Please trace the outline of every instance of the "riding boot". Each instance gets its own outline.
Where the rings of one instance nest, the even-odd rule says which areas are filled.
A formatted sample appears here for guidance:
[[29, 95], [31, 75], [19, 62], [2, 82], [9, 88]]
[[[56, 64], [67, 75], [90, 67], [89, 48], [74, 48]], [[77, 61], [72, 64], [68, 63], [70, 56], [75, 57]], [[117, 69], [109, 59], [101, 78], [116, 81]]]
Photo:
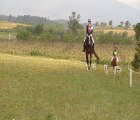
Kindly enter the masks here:
[[85, 41], [83, 45], [83, 50], [81, 51], [85, 52], [85, 46], [86, 48], [85, 43]]

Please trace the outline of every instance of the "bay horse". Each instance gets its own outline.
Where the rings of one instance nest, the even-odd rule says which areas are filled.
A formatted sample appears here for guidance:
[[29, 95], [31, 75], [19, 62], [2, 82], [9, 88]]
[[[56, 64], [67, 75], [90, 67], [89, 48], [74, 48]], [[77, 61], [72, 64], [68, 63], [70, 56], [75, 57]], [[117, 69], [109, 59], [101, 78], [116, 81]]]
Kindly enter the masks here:
[[114, 70], [115, 66], [118, 66], [118, 60], [119, 60], [117, 56], [113, 56], [115, 57], [112, 57], [111, 64], [113, 67]]
[[99, 58], [95, 51], [94, 46], [94, 45], [93, 41], [91, 37], [87, 36], [85, 40], [85, 49], [86, 57], [87, 69], [88, 71], [91, 67], [92, 63], [92, 55], [94, 54], [97, 60], [97, 64], [99, 64]]

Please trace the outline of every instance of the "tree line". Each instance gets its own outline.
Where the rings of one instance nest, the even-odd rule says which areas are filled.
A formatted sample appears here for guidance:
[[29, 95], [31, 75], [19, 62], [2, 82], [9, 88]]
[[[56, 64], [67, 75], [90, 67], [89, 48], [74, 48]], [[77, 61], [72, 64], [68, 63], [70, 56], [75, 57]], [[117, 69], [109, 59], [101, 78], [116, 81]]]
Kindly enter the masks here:
[[[34, 26], [23, 27], [25, 28], [23, 29], [19, 27], [21, 26], [18, 26], [15, 28], [17, 31], [18, 32], [17, 37], [18, 39], [27, 40], [32, 40], [36, 39], [48, 41], [59, 41], [76, 42], [83, 42], [83, 40], [85, 37], [85, 29], [80, 23], [80, 14], [76, 14], [76, 12], [72, 12], [72, 13], [69, 17], [68, 25], [68, 29], [67, 29], [61, 25], [50, 25], [45, 26], [42, 24], [38, 24]], [[96, 43], [107, 44], [132, 44], [133, 42], [133, 36], [129, 36], [127, 32], [119, 33], [115, 33], [111, 32], [107, 33], [97, 31], [94, 31], [94, 38], [96, 41]]]
[[25, 15], [21, 16], [23, 15], [18, 15], [17, 17], [10, 15], [9, 16], [5, 15], [0, 15], [0, 20], [5, 21], [18, 23], [29, 24], [33, 25], [38, 24], [56, 24], [54, 21], [50, 20], [45, 17], [33, 16], [27, 15]]
[[[10, 14], [9, 16], [7, 15], [0, 15], [0, 20], [5, 21], [17, 23], [28, 24], [34, 25], [39, 24], [61, 24], [65, 26], [66, 27], [68, 26], [67, 21], [68, 20], [62, 20], [64, 21], [60, 20], [61, 21], [55, 20], [50, 20], [45, 17], [34, 16], [28, 15], [18, 15], [17, 17], [13, 16]], [[111, 19], [108, 23], [106, 22], [102, 22], [104, 21], [100, 22], [96, 21], [96, 22], [92, 24], [96, 27], [108, 27], [112, 28], [113, 26], [113, 22]], [[121, 21], [117, 27], [126, 28], [135, 27], [135, 25], [132, 25], [130, 21], [128, 20], [124, 21]], [[86, 23], [82, 23], [82, 26], [86, 26]]]

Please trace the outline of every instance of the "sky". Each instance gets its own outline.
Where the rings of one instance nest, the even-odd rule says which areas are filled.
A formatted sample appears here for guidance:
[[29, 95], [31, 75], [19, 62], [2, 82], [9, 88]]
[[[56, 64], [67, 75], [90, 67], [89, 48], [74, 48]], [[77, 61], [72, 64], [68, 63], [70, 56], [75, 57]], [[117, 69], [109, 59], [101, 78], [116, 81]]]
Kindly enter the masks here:
[[57, 19], [68, 19], [72, 12], [75, 11], [76, 13], [81, 15], [81, 22], [87, 22], [88, 17], [89, 18], [94, 19], [94, 23], [96, 21], [107, 21], [112, 19], [117, 21], [125, 19], [125, 20], [129, 19], [135, 23], [140, 21], [140, 0], [0, 0], [0, 14], [4, 14], [7, 15], [11, 14], [15, 16], [20, 15], [29, 15], [34, 16], [47, 17], [47, 18], [52, 20]]
[[118, 1], [123, 3], [127, 5], [135, 8], [139, 10], [140, 10], [140, 0], [118, 0]]

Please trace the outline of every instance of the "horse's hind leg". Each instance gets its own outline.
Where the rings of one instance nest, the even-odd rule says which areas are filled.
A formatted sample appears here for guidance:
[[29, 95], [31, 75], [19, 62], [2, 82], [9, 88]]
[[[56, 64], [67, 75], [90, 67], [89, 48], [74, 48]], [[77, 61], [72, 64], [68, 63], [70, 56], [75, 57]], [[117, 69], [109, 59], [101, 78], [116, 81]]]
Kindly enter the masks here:
[[93, 53], [95, 56], [97, 60], [97, 64], [99, 64], [99, 57], [96, 53], [94, 49], [93, 48]]
[[87, 66], [87, 70], [89, 70], [89, 64], [88, 53], [86, 51], [86, 60]]
[[95, 56], [97, 60], [97, 64], [99, 64], [99, 57], [96, 53], [94, 47], [94, 43], [92, 46], [92, 51]]
[[90, 66], [91, 68], [92, 60], [92, 53], [90, 53]]

